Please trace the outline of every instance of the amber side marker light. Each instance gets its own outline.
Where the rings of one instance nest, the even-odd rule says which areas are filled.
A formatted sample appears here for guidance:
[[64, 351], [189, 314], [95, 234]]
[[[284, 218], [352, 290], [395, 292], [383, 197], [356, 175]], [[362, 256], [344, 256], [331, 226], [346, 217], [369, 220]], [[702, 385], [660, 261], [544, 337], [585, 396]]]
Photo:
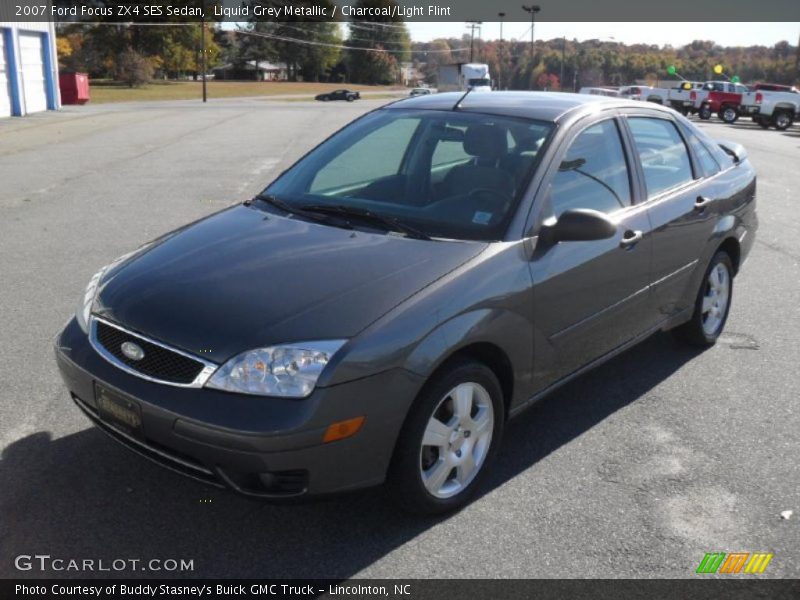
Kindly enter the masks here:
[[323, 437], [323, 442], [326, 443], [335, 441], [355, 435], [363, 425], [365, 419], [364, 415], [350, 419], [334, 423], [328, 427]]

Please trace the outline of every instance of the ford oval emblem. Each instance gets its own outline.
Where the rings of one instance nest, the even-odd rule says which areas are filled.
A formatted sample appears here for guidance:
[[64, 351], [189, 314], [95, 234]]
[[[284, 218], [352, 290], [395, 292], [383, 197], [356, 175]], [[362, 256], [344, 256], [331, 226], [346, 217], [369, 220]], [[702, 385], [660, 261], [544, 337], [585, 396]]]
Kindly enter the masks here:
[[145, 354], [142, 348], [136, 344], [131, 342], [124, 342], [121, 346], [121, 350], [124, 356], [131, 360], [138, 361], [142, 360], [144, 358]]

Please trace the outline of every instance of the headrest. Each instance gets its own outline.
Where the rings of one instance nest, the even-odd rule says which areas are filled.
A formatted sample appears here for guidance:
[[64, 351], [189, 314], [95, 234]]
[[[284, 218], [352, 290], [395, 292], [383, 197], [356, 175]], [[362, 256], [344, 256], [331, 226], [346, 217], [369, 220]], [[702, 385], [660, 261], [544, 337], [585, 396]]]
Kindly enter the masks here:
[[464, 150], [467, 154], [486, 160], [495, 160], [507, 152], [507, 135], [506, 130], [500, 127], [486, 124], [477, 124], [475, 125], [470, 125], [466, 130], [463, 144]]

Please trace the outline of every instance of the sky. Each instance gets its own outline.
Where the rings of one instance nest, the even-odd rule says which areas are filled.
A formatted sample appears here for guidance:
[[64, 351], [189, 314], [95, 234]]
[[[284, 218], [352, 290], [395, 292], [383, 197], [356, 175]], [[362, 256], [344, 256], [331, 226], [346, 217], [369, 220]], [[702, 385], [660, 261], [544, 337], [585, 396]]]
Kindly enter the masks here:
[[[636, 43], [681, 46], [696, 40], [712, 40], [723, 46], [773, 45], [782, 40], [789, 41], [793, 46], [797, 44], [800, 33], [800, 22], [776, 23], [681, 23], [593, 22], [589, 23], [573, 22], [568, 23], [543, 22], [535, 24], [535, 39], [550, 39], [564, 36], [581, 40], [612, 37], [617, 41], [628, 44]], [[442, 37], [459, 37], [468, 30], [464, 23], [452, 22], [406, 22], [413, 41], [428, 41]], [[516, 39], [530, 40], [530, 22], [506, 22], [503, 26], [503, 39]], [[480, 37], [485, 40], [500, 39], [500, 23], [485, 22]]]

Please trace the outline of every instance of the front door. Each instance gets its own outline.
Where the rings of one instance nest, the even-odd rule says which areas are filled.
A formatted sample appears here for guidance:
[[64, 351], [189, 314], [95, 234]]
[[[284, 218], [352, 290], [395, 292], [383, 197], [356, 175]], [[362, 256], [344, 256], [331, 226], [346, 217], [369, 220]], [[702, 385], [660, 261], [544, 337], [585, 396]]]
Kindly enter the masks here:
[[534, 387], [538, 391], [627, 342], [648, 329], [653, 319], [653, 308], [649, 292], [649, 284], [652, 239], [646, 207], [634, 204], [634, 170], [630, 168], [626, 140], [615, 117], [591, 123], [566, 143], [545, 183], [543, 203], [539, 211], [538, 222], [554, 219], [568, 209], [594, 209], [609, 215], [617, 225], [617, 233], [611, 238], [597, 241], [561, 242], [544, 248], [539, 243], [530, 264], [534, 293], [534, 322], [537, 338], [535, 350]]

